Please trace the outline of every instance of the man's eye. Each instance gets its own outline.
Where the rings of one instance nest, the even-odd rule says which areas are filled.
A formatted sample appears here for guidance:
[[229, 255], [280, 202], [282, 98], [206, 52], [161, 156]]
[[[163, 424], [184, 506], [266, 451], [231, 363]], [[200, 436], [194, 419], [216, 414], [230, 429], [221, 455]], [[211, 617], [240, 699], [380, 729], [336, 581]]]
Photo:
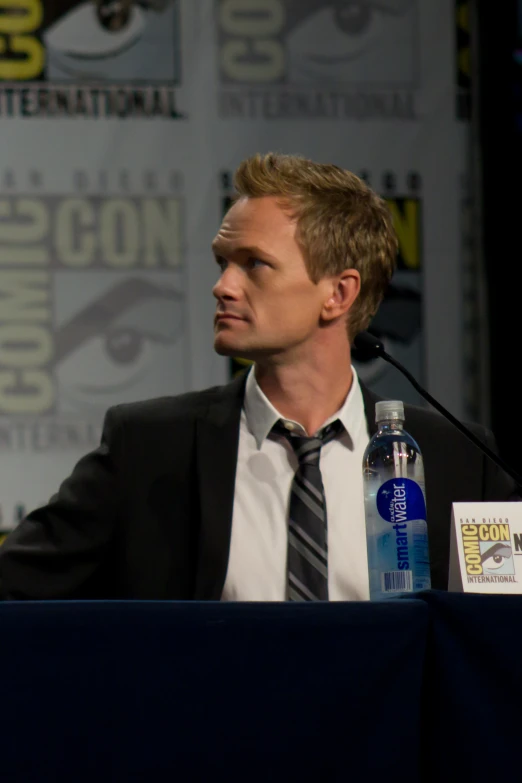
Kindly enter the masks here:
[[266, 265], [266, 262], [258, 258], [252, 257], [248, 259], [248, 264], [250, 268], [258, 268], [262, 266]]

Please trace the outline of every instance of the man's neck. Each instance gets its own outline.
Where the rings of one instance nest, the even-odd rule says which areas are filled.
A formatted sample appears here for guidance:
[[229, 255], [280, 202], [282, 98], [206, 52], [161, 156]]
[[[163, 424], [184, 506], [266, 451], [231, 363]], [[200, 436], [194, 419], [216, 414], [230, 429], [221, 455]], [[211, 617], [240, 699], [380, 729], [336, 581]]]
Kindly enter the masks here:
[[349, 351], [337, 365], [332, 365], [328, 372], [322, 366], [281, 365], [273, 366], [262, 363], [255, 366], [255, 372], [257, 383], [265, 395], [284, 418], [293, 420], [301, 424], [309, 435], [313, 435], [324, 423], [342, 407], [351, 388], [354, 379]]

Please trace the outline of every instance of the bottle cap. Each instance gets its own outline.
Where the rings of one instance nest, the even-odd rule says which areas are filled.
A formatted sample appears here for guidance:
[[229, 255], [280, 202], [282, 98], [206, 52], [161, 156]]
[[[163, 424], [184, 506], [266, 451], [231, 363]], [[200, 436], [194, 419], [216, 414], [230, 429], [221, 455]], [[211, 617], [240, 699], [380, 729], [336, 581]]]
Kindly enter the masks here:
[[375, 419], [377, 423], [385, 420], [397, 420], [404, 421], [404, 405], [402, 401], [390, 401], [386, 400], [377, 402], [375, 408]]

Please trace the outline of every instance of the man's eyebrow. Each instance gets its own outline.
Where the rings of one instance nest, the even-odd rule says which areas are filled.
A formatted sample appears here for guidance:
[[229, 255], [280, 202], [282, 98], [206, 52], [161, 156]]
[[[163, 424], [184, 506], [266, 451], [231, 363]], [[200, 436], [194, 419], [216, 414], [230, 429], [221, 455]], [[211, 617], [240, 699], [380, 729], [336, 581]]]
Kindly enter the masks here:
[[256, 245], [244, 246], [228, 246], [222, 245], [218, 242], [213, 242], [211, 247], [213, 252], [216, 257], [220, 257], [228, 252], [229, 256], [240, 253], [249, 253], [250, 255], [264, 257], [276, 261], [275, 257], [266, 251]]

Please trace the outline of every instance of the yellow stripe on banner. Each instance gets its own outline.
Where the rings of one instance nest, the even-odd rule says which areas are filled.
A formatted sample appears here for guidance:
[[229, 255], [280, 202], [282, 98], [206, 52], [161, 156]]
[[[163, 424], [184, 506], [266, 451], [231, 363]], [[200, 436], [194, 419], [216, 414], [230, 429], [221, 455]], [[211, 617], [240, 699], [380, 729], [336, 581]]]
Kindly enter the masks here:
[[421, 266], [420, 249], [421, 244], [420, 237], [420, 204], [418, 199], [410, 198], [399, 198], [393, 199], [387, 198], [386, 201], [391, 213], [399, 244], [399, 253], [401, 265], [410, 270], [419, 270]]
[[467, 47], [460, 50], [458, 54], [458, 62], [459, 70], [467, 76], [470, 77], [471, 75], [471, 58], [470, 49], [471, 48]]
[[251, 366], [254, 363], [250, 360], [247, 360], [242, 358], [234, 357], [230, 359], [230, 377], [233, 378], [235, 377], [247, 367]]
[[457, 22], [459, 27], [465, 31], [469, 31], [470, 25], [469, 2], [464, 3], [466, 4], [460, 6], [457, 11]]

